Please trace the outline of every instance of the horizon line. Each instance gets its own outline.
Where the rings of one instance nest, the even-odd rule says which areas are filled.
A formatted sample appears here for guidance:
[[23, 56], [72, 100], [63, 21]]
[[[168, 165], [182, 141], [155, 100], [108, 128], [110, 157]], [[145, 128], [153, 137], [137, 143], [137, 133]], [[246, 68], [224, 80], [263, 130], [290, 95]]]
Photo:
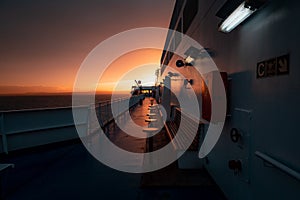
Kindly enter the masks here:
[[[70, 95], [74, 93], [73, 91], [68, 91], [70, 92], [33, 92], [15, 93], [0, 93], [0, 96], [25, 96], [42, 95]], [[113, 92], [117, 94], [130, 94], [130, 91], [96, 91], [95, 94], [112, 94]], [[91, 91], [87, 91], [85, 92], [77, 92], [75, 93], [84, 94], [88, 94], [95, 93]]]

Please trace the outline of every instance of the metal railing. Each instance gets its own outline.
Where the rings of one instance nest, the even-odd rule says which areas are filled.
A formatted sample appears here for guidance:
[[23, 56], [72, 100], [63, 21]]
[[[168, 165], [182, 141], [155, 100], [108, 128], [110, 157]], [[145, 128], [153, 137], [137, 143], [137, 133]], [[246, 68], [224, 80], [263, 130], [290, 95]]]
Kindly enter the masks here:
[[[80, 128], [84, 129], [88, 135], [91, 130], [89, 126], [93, 123], [99, 123], [102, 128], [106, 126], [111, 122], [113, 122], [113, 116], [111, 110], [112, 105], [115, 108], [114, 113], [114, 117], [118, 117], [138, 103], [144, 96], [136, 96], [129, 98], [121, 98], [110, 101], [105, 101], [97, 103], [93, 105], [73, 107], [48, 108], [6, 111], [0, 112], [0, 153], [7, 153], [10, 151], [43, 145], [58, 142], [70, 140], [78, 138], [77, 130], [76, 129], [73, 118], [72, 109], [80, 109], [80, 113], [83, 115], [79, 123], [75, 124]], [[96, 122], [91, 122], [89, 117], [91, 109], [95, 109], [98, 118]]]
[[[74, 139], [78, 137], [74, 124], [72, 113], [72, 107], [63, 107], [59, 108], [52, 108], [38, 109], [22, 110], [8, 111], [0, 112], [0, 153], [3, 152], [7, 153], [10, 151], [57, 142]], [[83, 113], [87, 113], [87, 106], [75, 107], [75, 109], [81, 109]], [[86, 124], [86, 121], [82, 120], [79, 125], [85, 128]]]
[[[138, 96], [133, 96], [129, 98], [128, 97], [115, 99], [107, 101], [102, 101], [95, 104], [96, 114], [97, 112], [97, 117], [99, 118], [99, 122], [101, 126], [102, 127], [106, 126], [109, 123], [116, 117], [117, 117], [123, 114], [127, 111], [134, 106], [139, 103], [139, 101], [143, 98], [143, 94]], [[113, 108], [114, 110], [111, 109]]]
[[298, 180], [299, 182], [300, 180], [300, 173], [291, 168], [279, 161], [269, 156], [268, 155], [258, 151], [256, 151], [255, 154], [258, 157], [263, 160], [263, 161], [268, 163], [277, 168], [285, 173]]

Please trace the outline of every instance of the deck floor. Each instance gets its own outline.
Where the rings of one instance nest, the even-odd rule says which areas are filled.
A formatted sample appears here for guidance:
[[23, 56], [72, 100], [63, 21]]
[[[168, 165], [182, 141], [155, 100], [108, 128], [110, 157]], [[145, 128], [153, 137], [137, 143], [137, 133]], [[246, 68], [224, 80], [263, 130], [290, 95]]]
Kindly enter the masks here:
[[[101, 163], [92, 156], [79, 141], [62, 145], [57, 145], [40, 149], [33, 149], [5, 157], [0, 159], [1, 162], [9, 162], [15, 164], [15, 168], [10, 170], [1, 176], [2, 190], [2, 199], [6, 199], [11, 200], [20, 199], [24, 200], [29, 199], [91, 199], [93, 198], [102, 199], [188, 199], [192, 198], [225, 200], [225, 198], [206, 172], [202, 169], [190, 170], [184, 170], [178, 169], [177, 162], [155, 172], [140, 174], [125, 173], [110, 168]], [[113, 142], [122, 147], [131, 140], [129, 150], [136, 152], [144, 152], [146, 147], [146, 139], [137, 139], [133, 140], [117, 128], [110, 133], [110, 137]], [[138, 105], [131, 114], [136, 123], [142, 125], [147, 125], [144, 119], [147, 112], [149, 99], [145, 98], [143, 105]], [[159, 148], [168, 141], [163, 133], [154, 137], [154, 149]]]

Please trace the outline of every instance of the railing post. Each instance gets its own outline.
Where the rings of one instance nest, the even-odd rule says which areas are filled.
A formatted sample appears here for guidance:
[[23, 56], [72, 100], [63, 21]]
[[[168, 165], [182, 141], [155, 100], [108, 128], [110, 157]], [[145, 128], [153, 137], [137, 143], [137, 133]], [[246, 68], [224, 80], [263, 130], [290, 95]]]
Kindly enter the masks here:
[[8, 150], [7, 137], [4, 130], [4, 113], [0, 113], [0, 135], [2, 136], [2, 140], [3, 150], [6, 154], [8, 154]]
[[102, 126], [103, 128], [103, 124], [102, 111], [101, 107], [102, 105], [100, 101], [98, 104], [99, 108], [98, 106], [98, 115], [101, 128]]
[[109, 114], [108, 110], [109, 110], [108, 106], [109, 104], [110, 103], [106, 102], [106, 112], [105, 110], [106, 123], [107, 123], [110, 117]]
[[118, 99], [117, 102], [117, 106], [118, 110], [117, 114], [118, 112], [117, 117], [119, 117], [120, 113], [120, 105], [121, 99]]
[[90, 120], [91, 110], [93, 106], [93, 104], [90, 104], [87, 108], [87, 115], [86, 122], [87, 124], [86, 131], [88, 137], [90, 133], [90, 122], [91, 124]]

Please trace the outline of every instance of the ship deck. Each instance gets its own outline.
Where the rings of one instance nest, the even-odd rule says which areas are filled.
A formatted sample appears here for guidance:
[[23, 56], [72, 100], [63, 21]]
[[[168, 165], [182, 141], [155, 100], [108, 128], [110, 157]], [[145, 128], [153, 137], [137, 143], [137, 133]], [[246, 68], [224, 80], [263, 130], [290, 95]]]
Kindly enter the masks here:
[[[141, 174], [135, 174], [120, 172], [102, 164], [91, 155], [90, 155], [79, 139], [67, 142], [32, 148], [20, 151], [12, 152], [8, 155], [1, 158], [1, 162], [10, 163], [15, 163], [15, 168], [7, 170], [1, 177], [2, 191], [2, 198], [11, 200], [14, 199], [89, 199], [94, 198], [105, 199], [107, 198], [114, 199], [188, 199], [198, 197], [202, 199], [213, 199], [222, 200], [226, 198], [204, 169], [179, 169], [177, 161], [166, 167], [158, 171]], [[133, 142], [124, 132], [115, 127], [110, 133], [110, 139], [120, 146], [130, 143], [128, 150], [136, 152], [142, 152], [146, 150], [146, 139], [140, 139], [136, 138]], [[137, 124], [146, 125], [145, 118], [150, 100], [147, 97], [142, 105], [138, 105], [131, 113], [132, 118]], [[153, 150], [157, 149], [169, 141], [163, 131], [154, 137]]]

